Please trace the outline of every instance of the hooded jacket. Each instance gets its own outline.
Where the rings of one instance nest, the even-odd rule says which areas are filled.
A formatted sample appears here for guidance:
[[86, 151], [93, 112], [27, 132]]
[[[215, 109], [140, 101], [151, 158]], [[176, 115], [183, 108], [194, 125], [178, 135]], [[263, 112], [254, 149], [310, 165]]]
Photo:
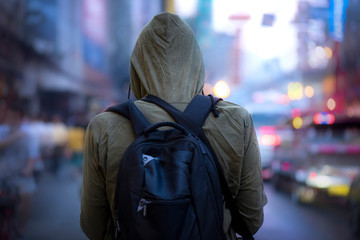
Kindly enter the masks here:
[[[156, 105], [141, 100], [144, 96], [151, 94], [162, 98], [180, 110], [183, 111], [195, 95], [201, 94], [204, 83], [205, 71], [201, 52], [195, 37], [190, 27], [176, 15], [168, 13], [163, 13], [154, 17], [143, 29], [137, 40], [130, 59], [130, 80], [131, 88], [137, 100], [135, 104], [151, 123], [166, 121], [174, 121], [165, 111]], [[124, 117], [110, 112], [104, 112], [94, 117], [90, 122], [86, 131], [84, 150], [84, 158], [80, 221], [83, 232], [91, 239], [111, 239], [114, 217], [114, 200], [117, 175], [124, 152], [135, 138], [130, 121]], [[217, 105], [220, 116], [215, 118], [211, 113], [204, 123], [203, 129], [222, 167], [230, 189], [236, 200], [237, 205], [251, 233], [255, 234], [263, 222], [263, 208], [267, 201], [263, 186], [259, 148], [251, 116], [244, 108], [230, 102], [220, 101]], [[224, 222], [223, 227], [228, 239], [234, 239], [234, 234], [230, 226], [231, 217], [228, 210], [224, 208]]]

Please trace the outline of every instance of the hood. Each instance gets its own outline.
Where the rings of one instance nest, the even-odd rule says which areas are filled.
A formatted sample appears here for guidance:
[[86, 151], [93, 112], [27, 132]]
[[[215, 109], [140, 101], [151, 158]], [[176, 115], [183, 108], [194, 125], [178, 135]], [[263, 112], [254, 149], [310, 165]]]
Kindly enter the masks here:
[[140, 99], [149, 94], [157, 96], [169, 102], [188, 102], [196, 95], [201, 93], [204, 83], [204, 79], [205, 73], [202, 55], [196, 39], [190, 27], [176, 15], [168, 13], [161, 13], [153, 18], [143, 29], [138, 38], [130, 58], [130, 85], [136, 99]]

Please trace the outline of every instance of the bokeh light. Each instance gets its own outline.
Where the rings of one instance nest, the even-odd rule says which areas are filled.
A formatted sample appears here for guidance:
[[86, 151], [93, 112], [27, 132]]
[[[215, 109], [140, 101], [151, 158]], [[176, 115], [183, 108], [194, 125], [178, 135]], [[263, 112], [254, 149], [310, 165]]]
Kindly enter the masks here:
[[332, 52], [331, 48], [327, 47], [324, 48], [324, 49], [326, 57], [329, 59], [333, 58], [332, 57]]
[[313, 97], [314, 93], [314, 91], [313, 87], [309, 86], [306, 86], [304, 90], [304, 92], [305, 96], [309, 98]]
[[301, 117], [295, 117], [293, 120], [293, 127], [296, 129], [300, 129], [302, 127], [303, 123], [303, 121]]
[[291, 114], [292, 118], [300, 117], [301, 116], [301, 112], [298, 108], [294, 108], [293, 110], [292, 108]]
[[326, 125], [330, 125], [334, 123], [335, 121], [335, 116], [332, 114], [331, 114], [324, 112], [319, 112], [321, 113], [316, 113], [313, 118], [315, 124]]
[[230, 96], [230, 88], [226, 81], [221, 80], [217, 82], [214, 87], [214, 92], [215, 96], [222, 98], [226, 98]]
[[290, 82], [288, 85], [288, 97], [292, 100], [298, 100], [302, 99], [303, 95], [303, 87], [301, 83], [299, 82]]
[[336, 103], [334, 99], [333, 98], [329, 98], [327, 102], [327, 106], [330, 111], [333, 111], [335, 109], [336, 105]]

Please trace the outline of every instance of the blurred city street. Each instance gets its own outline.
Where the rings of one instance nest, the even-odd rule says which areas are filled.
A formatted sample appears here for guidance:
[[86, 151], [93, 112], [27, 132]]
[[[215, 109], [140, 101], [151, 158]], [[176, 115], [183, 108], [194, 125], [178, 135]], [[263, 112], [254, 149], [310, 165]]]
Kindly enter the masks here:
[[73, 170], [70, 165], [64, 164], [56, 177], [49, 173], [45, 173], [40, 177], [37, 190], [34, 196], [33, 205], [29, 221], [24, 236], [23, 240], [76, 240], [87, 239], [81, 230], [79, 222], [80, 212], [80, 196], [81, 176], [73, 176]]
[[[251, 114], [260, 149], [262, 174], [268, 201], [264, 209], [265, 222], [255, 236], [256, 240], [354, 240], [354, 234], [360, 234], [360, 0], [256, 0], [250, 1], [228, 0], [134, 0], [117, 1], [113, 0], [0, 0], [0, 204], [0, 240], [11, 239], [17, 234], [24, 234], [24, 240], [87, 240], [80, 227], [80, 197], [85, 131], [91, 119], [113, 104], [136, 98], [129, 84], [134, 68], [129, 61], [137, 39], [144, 26], [156, 15], [163, 12], [175, 13], [187, 23], [193, 31], [202, 53], [205, 70], [203, 92], [243, 107]], [[30, 219], [23, 233], [24, 223], [30, 209]], [[182, 91], [180, 85], [173, 91]], [[30, 208], [29, 200], [34, 197]]]
[[[346, 207], [342, 205], [327, 204], [317, 205], [304, 205], [293, 203], [287, 193], [275, 191], [272, 183], [266, 181], [265, 188], [269, 201], [265, 208], [265, 218], [263, 226], [254, 237], [258, 240], [302, 240], [306, 239], [317, 240], [336, 240], [340, 239], [355, 240], [350, 231], [348, 221], [348, 211]], [[80, 202], [80, 192], [81, 176], [72, 176], [72, 168], [68, 165], [64, 165], [56, 178], [50, 174], [46, 173], [40, 178], [37, 192], [34, 197], [34, 201], [31, 215], [29, 223], [25, 232], [24, 240], [61, 240], [65, 239], [74, 240], [88, 239], [82, 232], [79, 224]]]
[[254, 237], [258, 240], [302, 240], [306, 239], [317, 240], [336, 240], [340, 239], [353, 240], [357, 239], [351, 233], [348, 218], [348, 210], [345, 206], [326, 203], [316, 205], [303, 205], [292, 202], [289, 195], [282, 192], [275, 191], [273, 185], [270, 183], [265, 183], [265, 190], [269, 201], [264, 210], [265, 219], [263, 225]]

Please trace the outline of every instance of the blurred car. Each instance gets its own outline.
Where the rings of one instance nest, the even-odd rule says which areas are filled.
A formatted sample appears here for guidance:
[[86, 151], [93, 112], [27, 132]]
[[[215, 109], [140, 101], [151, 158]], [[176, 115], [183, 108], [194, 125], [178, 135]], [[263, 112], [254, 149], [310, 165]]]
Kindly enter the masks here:
[[273, 175], [272, 166], [272, 161], [274, 158], [274, 148], [283, 142], [290, 138], [291, 139], [293, 133], [289, 127], [285, 123], [289, 121], [290, 115], [290, 111], [289, 107], [270, 104], [254, 104], [246, 106], [246, 107], [252, 115], [256, 133], [258, 139], [261, 157], [262, 167], [262, 174], [264, 180], [271, 180]]
[[349, 217], [349, 222], [350, 228], [352, 232], [355, 236], [360, 236], [360, 173], [358, 173], [354, 178], [351, 184], [348, 197]]
[[296, 202], [311, 203], [317, 200], [344, 199], [348, 196], [352, 180], [360, 168], [360, 119], [350, 118], [343, 116], [331, 116], [331, 122], [317, 120], [315, 114], [314, 121], [298, 130], [294, 130], [294, 141], [288, 146], [279, 145], [275, 150], [273, 165], [274, 179], [274, 188], [290, 191], [292, 199]]

